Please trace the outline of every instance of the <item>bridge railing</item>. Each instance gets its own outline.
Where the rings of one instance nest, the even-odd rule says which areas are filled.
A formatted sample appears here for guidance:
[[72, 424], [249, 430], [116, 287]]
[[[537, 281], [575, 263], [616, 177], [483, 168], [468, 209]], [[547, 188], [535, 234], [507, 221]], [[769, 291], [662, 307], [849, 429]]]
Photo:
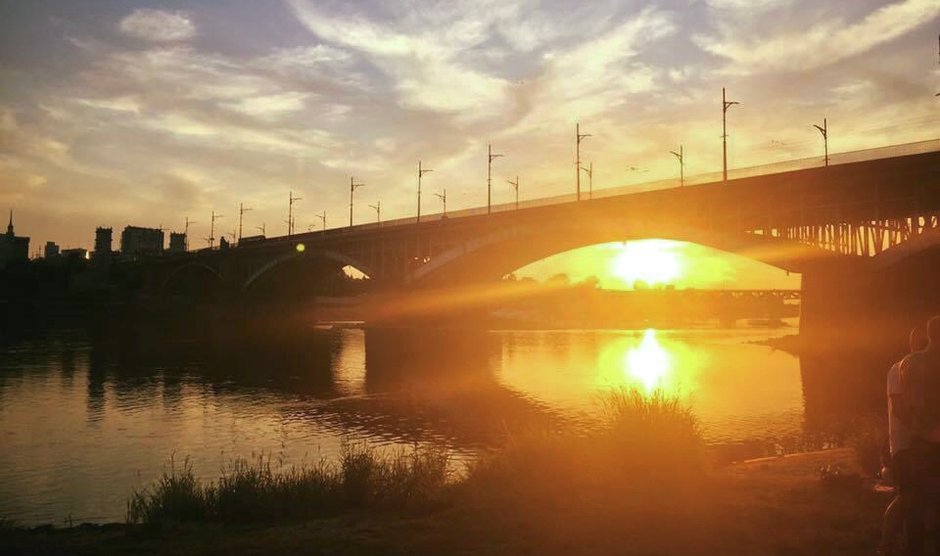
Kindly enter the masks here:
[[[940, 138], [886, 147], [882, 147], [830, 154], [829, 159], [830, 166], [935, 152], [940, 151]], [[749, 167], [729, 169], [728, 174], [729, 180], [762, 176], [800, 170], [823, 167], [826, 163], [823, 155], [805, 158], [790, 160]], [[679, 178], [672, 178], [617, 186], [594, 190], [590, 198], [607, 198], [626, 194], [679, 187]], [[364, 230], [377, 229], [415, 223], [417, 219], [413, 216], [388, 220], [378, 223], [359, 224], [351, 227], [336, 228], [314, 233], [323, 237], [343, 233], [349, 230]], [[521, 201], [517, 204], [519, 209], [549, 206], [576, 201], [576, 194], [565, 194]], [[687, 176], [684, 181], [686, 185], [698, 185], [722, 181], [722, 172], [711, 172]], [[485, 206], [449, 211], [446, 218], [457, 218], [488, 214]], [[492, 204], [491, 212], [506, 212], [516, 210], [515, 203]], [[445, 217], [442, 213], [422, 214], [422, 221], [440, 220]], [[588, 192], [582, 191], [582, 200], [588, 199]]]

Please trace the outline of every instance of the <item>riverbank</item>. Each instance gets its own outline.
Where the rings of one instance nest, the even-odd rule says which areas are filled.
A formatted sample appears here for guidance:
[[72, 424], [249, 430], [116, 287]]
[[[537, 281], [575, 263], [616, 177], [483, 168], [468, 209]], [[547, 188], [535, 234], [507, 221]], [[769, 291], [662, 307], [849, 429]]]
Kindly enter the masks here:
[[[454, 492], [451, 503], [441, 508], [404, 512], [387, 509], [349, 512], [335, 517], [287, 523], [244, 525], [212, 523], [151, 527], [128, 525], [85, 526], [68, 529], [0, 529], [0, 552], [7, 554], [326, 554], [349, 555], [372, 554], [651, 554], [674, 555], [709, 554], [818, 554], [871, 555], [878, 540], [881, 513], [888, 499], [852, 477], [855, 470], [854, 453], [846, 448], [748, 462], [710, 471], [701, 480], [685, 481], [654, 493], [635, 481], [615, 484], [559, 476], [553, 484], [538, 492], [525, 488], [499, 492], [484, 488]], [[849, 478], [822, 481], [818, 470], [826, 466], [839, 466]]]
[[762, 345], [770, 347], [774, 349], [795, 355], [800, 355], [804, 347], [804, 338], [798, 334], [787, 334], [781, 336], [769, 338], [768, 339], [751, 342], [756, 345]]

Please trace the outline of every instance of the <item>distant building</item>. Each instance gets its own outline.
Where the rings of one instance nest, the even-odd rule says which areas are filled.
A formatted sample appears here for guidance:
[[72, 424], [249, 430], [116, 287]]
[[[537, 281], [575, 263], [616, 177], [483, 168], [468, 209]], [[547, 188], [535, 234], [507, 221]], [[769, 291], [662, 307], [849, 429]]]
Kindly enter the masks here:
[[122, 231], [121, 238], [121, 254], [123, 258], [132, 260], [150, 256], [160, 255], [162, 253], [164, 244], [164, 232], [159, 229], [155, 229], [132, 226], [128, 226]]
[[112, 250], [112, 228], [97, 227], [95, 234], [94, 254], [95, 258], [110, 256]]
[[170, 234], [168, 251], [171, 253], [182, 253], [186, 251], [186, 233], [172, 232]]
[[68, 249], [64, 249], [60, 252], [62, 257], [70, 260], [83, 259], [89, 259], [90, 257], [88, 250], [83, 248], [72, 248]]
[[58, 257], [60, 254], [60, 249], [59, 245], [52, 241], [47, 241], [44, 248], [44, 258], [48, 259]]
[[0, 237], [0, 270], [12, 263], [21, 261], [26, 262], [29, 257], [29, 237], [19, 237], [15, 235], [13, 223], [13, 213], [11, 209], [10, 214], [9, 221], [6, 233]]

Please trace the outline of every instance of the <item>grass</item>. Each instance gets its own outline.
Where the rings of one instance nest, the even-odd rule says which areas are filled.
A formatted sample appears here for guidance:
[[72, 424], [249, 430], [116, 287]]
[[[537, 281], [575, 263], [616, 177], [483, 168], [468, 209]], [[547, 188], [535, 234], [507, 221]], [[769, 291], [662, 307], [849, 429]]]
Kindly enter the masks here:
[[133, 494], [128, 502], [128, 523], [157, 524], [204, 522], [247, 523], [329, 516], [355, 509], [369, 508], [373, 509], [390, 508], [417, 510], [428, 508], [440, 503], [448, 494], [450, 468], [448, 455], [443, 450], [416, 447], [409, 451], [383, 454], [362, 444], [344, 443], [339, 464], [332, 465], [322, 461], [314, 465], [274, 470], [269, 457], [261, 456], [253, 460], [236, 459], [216, 481], [206, 484], [198, 480], [188, 459], [179, 465], [173, 460], [156, 483]]

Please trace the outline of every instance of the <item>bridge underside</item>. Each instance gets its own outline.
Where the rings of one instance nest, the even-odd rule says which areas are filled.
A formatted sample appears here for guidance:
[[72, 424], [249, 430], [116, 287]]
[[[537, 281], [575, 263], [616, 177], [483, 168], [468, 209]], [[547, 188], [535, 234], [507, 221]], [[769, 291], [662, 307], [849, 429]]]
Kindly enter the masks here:
[[[742, 256], [792, 272], [800, 273], [818, 263], [838, 258], [831, 253], [802, 243], [747, 233], [724, 233], [683, 226], [624, 225], [620, 222], [595, 221], [578, 225], [561, 225], [546, 229], [541, 227], [519, 226], [493, 232], [488, 235], [455, 245], [434, 255], [399, 281], [410, 287], [438, 287], [456, 284], [491, 282], [529, 264], [562, 252], [597, 244], [650, 238], [686, 241]], [[636, 261], [637, 266], [642, 266], [645, 261]]]

